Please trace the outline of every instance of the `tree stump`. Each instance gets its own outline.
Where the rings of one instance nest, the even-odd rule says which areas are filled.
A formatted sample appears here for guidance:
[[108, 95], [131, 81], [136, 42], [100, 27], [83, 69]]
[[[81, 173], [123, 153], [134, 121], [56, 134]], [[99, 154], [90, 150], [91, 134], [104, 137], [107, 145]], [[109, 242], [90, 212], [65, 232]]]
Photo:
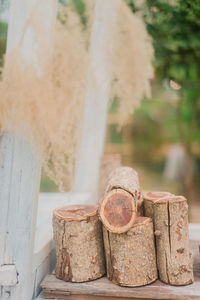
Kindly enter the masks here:
[[193, 282], [193, 271], [191, 255], [189, 248], [188, 223], [188, 207], [186, 198], [179, 196], [173, 196], [158, 200], [154, 203], [153, 208], [154, 222], [156, 239], [157, 257], [157, 263], [159, 274], [160, 280], [166, 283], [174, 285], [185, 285], [189, 284]]
[[109, 178], [108, 183], [104, 197], [100, 203], [99, 214], [102, 222], [108, 231], [116, 233], [122, 233], [127, 231], [133, 226], [136, 216], [137, 206], [137, 202], [140, 197], [140, 190], [138, 176], [136, 172], [132, 168], [126, 167], [120, 167], [111, 172]]
[[153, 204], [157, 201], [162, 198], [162, 199], [168, 197], [172, 195], [171, 193], [167, 192], [153, 191], [155, 192], [149, 191], [144, 193], [143, 194], [143, 199], [144, 205], [143, 203], [144, 209], [144, 215], [147, 217], [153, 218]]
[[114, 283], [123, 286], [128, 286], [132, 287], [141, 286], [151, 283], [157, 279], [157, 272], [155, 250], [152, 219], [143, 217], [137, 217], [134, 225], [128, 232], [121, 234], [112, 233], [108, 231], [103, 226], [104, 242], [105, 252], [106, 256], [107, 272], [107, 277]]
[[53, 215], [53, 224], [54, 240], [56, 248], [56, 277], [65, 281], [78, 282], [90, 281], [102, 277], [105, 273], [105, 267], [103, 243], [102, 226], [97, 214], [97, 206], [93, 205], [75, 205], [73, 206], [67, 206], [54, 210]]

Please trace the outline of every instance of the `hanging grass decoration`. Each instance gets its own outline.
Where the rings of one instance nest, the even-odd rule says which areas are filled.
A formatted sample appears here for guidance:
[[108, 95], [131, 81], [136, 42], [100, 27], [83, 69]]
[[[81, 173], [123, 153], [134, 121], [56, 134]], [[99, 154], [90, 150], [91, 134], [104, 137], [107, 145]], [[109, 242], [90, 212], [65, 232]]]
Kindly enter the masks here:
[[[27, 63], [19, 48], [17, 48], [8, 55], [2, 73], [0, 83], [0, 117], [3, 130], [11, 130], [30, 139], [27, 129], [33, 133], [33, 140], [41, 157], [43, 167], [48, 176], [57, 184], [60, 190], [68, 190], [73, 186], [74, 169], [80, 141], [84, 103], [86, 78], [90, 63], [88, 48], [95, 1], [89, 0], [85, 2], [84, 12], [85, 20], [84, 26], [79, 14], [73, 5], [62, 6], [61, 11], [62, 18], [57, 20], [55, 31], [55, 37], [53, 55], [48, 54], [53, 49], [48, 49], [43, 40], [45, 33], [41, 31], [37, 18], [37, 12], [31, 16], [24, 31], [34, 22], [35, 34], [44, 43], [40, 54], [44, 60], [42, 69], [39, 73], [35, 68]], [[153, 75], [151, 62], [153, 53], [151, 43], [142, 20], [131, 12], [125, 2], [121, 1], [120, 15], [116, 25], [114, 42], [111, 53], [106, 56], [112, 75], [111, 97], [116, 94], [119, 99], [119, 110], [121, 118], [121, 123], [125, 121], [126, 117], [139, 103], [143, 96], [149, 94], [150, 88], [149, 81]]]

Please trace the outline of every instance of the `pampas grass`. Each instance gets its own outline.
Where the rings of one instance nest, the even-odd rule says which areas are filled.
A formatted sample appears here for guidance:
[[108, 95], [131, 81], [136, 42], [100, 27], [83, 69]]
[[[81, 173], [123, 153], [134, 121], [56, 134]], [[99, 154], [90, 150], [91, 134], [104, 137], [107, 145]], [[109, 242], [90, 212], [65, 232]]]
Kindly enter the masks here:
[[[41, 157], [43, 167], [48, 176], [57, 184], [60, 190], [69, 190], [72, 186], [76, 159], [78, 152], [81, 133], [86, 79], [90, 64], [90, 58], [88, 52], [94, 5], [94, 0], [86, 0], [87, 25], [83, 26], [77, 13], [72, 6], [60, 9], [60, 18], [63, 24], [57, 19], [53, 57], [46, 54], [50, 51], [45, 44], [45, 40], [38, 24], [35, 13], [29, 21], [29, 25], [33, 24], [38, 38], [41, 39], [42, 53], [44, 59], [42, 72], [39, 77], [33, 66], [28, 65], [22, 56], [19, 48], [8, 55], [2, 74], [0, 82], [0, 116], [3, 130], [13, 130], [16, 134], [27, 135], [27, 127], [33, 133], [32, 140], [36, 146]], [[153, 75], [151, 62], [153, 53], [150, 39], [146, 31], [143, 21], [137, 16], [132, 14], [125, 2], [121, 0], [121, 10], [115, 30], [114, 42], [111, 53], [108, 53], [108, 62], [112, 75], [111, 99], [117, 95], [119, 102], [120, 123], [125, 122], [127, 115], [132, 112], [139, 104], [143, 96], [150, 94], [150, 80]]]

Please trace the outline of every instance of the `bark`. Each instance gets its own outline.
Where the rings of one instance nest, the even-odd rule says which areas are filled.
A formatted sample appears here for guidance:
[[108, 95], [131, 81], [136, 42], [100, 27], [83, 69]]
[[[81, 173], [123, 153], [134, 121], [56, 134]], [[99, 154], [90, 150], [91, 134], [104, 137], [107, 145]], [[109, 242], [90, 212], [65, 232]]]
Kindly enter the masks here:
[[162, 199], [170, 196], [173, 195], [168, 192], [163, 192], [157, 191], [151, 192], [153, 191], [148, 191], [143, 194], [144, 210], [144, 215], [153, 219], [153, 207], [154, 203], [160, 199]]
[[171, 197], [158, 200], [154, 203], [153, 208], [153, 213], [155, 232], [156, 237], [157, 259], [157, 264], [160, 278], [163, 282], [168, 283], [174, 285], [186, 285], [192, 283], [194, 280], [193, 275], [193, 271], [191, 255], [189, 248], [188, 223], [188, 208], [187, 201], [184, 197], [180, 196], [171, 196]]
[[104, 244], [106, 257], [107, 271], [107, 277], [114, 283], [123, 286], [142, 286], [151, 283], [157, 279], [157, 272], [155, 251], [152, 219], [143, 217], [138, 217], [135, 223], [131, 229], [127, 232], [122, 234], [117, 234], [107, 231], [105, 227], [103, 227], [104, 239]]
[[105, 268], [103, 244], [102, 227], [97, 214], [97, 206], [93, 205], [75, 205], [73, 206], [67, 206], [55, 210], [53, 214], [53, 224], [54, 240], [56, 248], [56, 277], [65, 281], [78, 282], [90, 281], [102, 277], [105, 273]]
[[134, 223], [136, 217], [137, 205], [141, 195], [140, 190], [139, 182], [137, 173], [131, 168], [127, 167], [119, 167], [114, 170], [109, 176], [106, 192], [103, 198], [100, 203], [99, 213], [101, 220], [106, 228], [111, 232], [118, 233], [122, 233], [127, 231], [131, 228]]
[[99, 182], [99, 199], [101, 199], [105, 193], [108, 182], [109, 174], [117, 168], [121, 166], [121, 155], [119, 154], [104, 154], [101, 161], [100, 175]]
[[113, 172], [110, 173], [106, 190], [108, 192], [113, 189], [120, 188], [130, 193], [137, 199], [140, 197], [140, 187], [139, 182], [138, 175], [136, 171], [129, 167], [118, 167], [120, 168], [116, 168]]
[[144, 201], [142, 193], [140, 198], [137, 202], [137, 216], [144, 216]]

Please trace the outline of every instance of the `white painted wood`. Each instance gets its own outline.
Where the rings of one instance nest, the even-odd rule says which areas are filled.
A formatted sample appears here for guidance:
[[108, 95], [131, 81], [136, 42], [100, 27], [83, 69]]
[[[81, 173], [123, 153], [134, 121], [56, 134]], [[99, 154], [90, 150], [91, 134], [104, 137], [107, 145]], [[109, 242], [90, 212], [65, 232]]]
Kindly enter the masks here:
[[189, 226], [189, 239], [191, 240], [195, 240], [200, 241], [200, 223], [190, 223]]
[[7, 285], [12, 286], [16, 285], [18, 280], [17, 276], [17, 272], [16, 267], [15, 265], [3, 265], [1, 266], [0, 267], [0, 285]]
[[[0, 291], [0, 299], [21, 300], [29, 300], [32, 268], [34, 235], [37, 209], [37, 201], [39, 189], [41, 165], [36, 151], [32, 145], [28, 141], [21, 137], [15, 136], [10, 132], [3, 132], [0, 143], [0, 202], [1, 206], [0, 215], [0, 265], [11, 264], [15, 264], [18, 274], [18, 282], [16, 286], [12, 287], [2, 285]], [[43, 40], [52, 49], [52, 30], [56, 15], [56, 0], [11, 0], [7, 50], [7, 59], [10, 52], [18, 46], [27, 62], [35, 67], [38, 76], [42, 75], [42, 64], [44, 60], [45, 51], [42, 50]], [[43, 34], [42, 39], [38, 39], [35, 29], [36, 23], [31, 24], [30, 17], [37, 13], [37, 27], [39, 25]]]
[[86, 89], [84, 113], [84, 121], [83, 125], [79, 156], [76, 167], [74, 191], [79, 192], [91, 192], [93, 196], [93, 202], [96, 202], [100, 162], [101, 157], [103, 152], [106, 126], [107, 113], [110, 89], [111, 77], [107, 62], [107, 55], [112, 48], [112, 42], [114, 34], [114, 30], [119, 12], [120, 0], [96, 0], [96, 4], [94, 14], [94, 19], [91, 36], [90, 45], [91, 68], [89, 70]]

